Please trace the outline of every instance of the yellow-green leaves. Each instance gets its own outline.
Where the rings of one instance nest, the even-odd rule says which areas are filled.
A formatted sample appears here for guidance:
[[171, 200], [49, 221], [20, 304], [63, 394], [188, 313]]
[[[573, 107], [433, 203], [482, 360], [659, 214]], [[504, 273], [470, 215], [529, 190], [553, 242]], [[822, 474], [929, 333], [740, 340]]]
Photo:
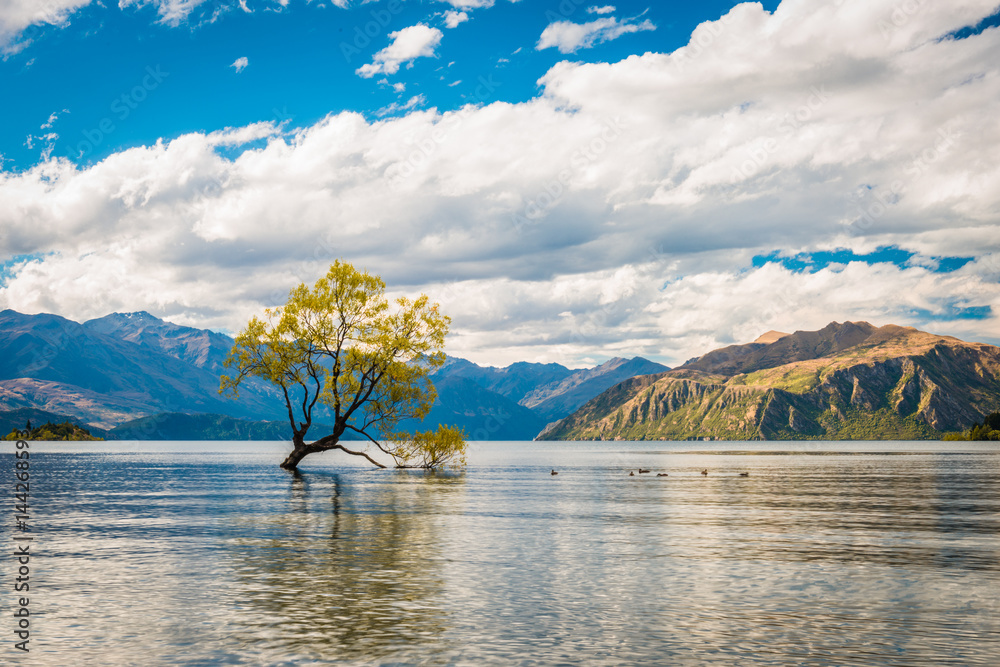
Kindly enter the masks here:
[[398, 434], [387, 444], [391, 454], [399, 467], [437, 468], [447, 466], [458, 467], [466, 465], [467, 444], [463, 430], [440, 424], [437, 431], [416, 432], [412, 436], [408, 434]]
[[238, 337], [225, 365], [235, 373], [221, 377], [220, 391], [237, 396], [241, 381], [253, 376], [282, 388], [297, 445], [303, 443], [317, 403], [331, 410], [335, 431], [311, 446], [329, 448], [349, 429], [361, 433], [401, 465], [419, 459], [421, 466], [432, 467], [464, 457], [464, 437], [452, 428], [405, 438], [407, 454], [398, 459], [395, 449], [384, 443], [402, 419], [422, 419], [429, 411], [436, 396], [428, 374], [444, 362], [443, 345], [450, 321], [425, 294], [413, 300], [401, 296], [391, 303], [385, 296], [385, 283], [378, 277], [357, 270], [348, 263], [337, 261], [311, 288], [303, 283], [290, 291], [286, 305], [266, 310], [264, 319], [253, 317]]

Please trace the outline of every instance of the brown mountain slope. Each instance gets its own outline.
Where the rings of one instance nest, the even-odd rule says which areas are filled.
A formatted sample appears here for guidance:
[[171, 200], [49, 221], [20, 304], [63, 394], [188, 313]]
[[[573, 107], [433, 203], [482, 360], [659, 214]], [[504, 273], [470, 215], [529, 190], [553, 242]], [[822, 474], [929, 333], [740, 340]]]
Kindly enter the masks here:
[[766, 332], [753, 341], [755, 343], [769, 344], [774, 342], [783, 337], [790, 335], [790, 334], [773, 330]]
[[734, 375], [793, 362], [824, 357], [838, 352], [863, 342], [876, 331], [876, 327], [866, 322], [846, 322], [841, 324], [835, 322], [820, 330], [812, 332], [800, 331], [779, 337], [770, 342], [763, 336], [753, 343], [745, 345], [735, 345], [713, 351], [680, 367], [712, 373]]
[[1000, 348], [892, 325], [877, 328], [865, 322], [834, 323], [817, 332], [797, 332], [766, 344], [761, 343], [723, 348], [666, 373], [627, 381], [600, 395], [541, 435], [545, 439], [680, 439], [709, 437], [721, 439], [888, 439], [935, 438], [943, 431], [964, 429], [989, 412], [1000, 408]]

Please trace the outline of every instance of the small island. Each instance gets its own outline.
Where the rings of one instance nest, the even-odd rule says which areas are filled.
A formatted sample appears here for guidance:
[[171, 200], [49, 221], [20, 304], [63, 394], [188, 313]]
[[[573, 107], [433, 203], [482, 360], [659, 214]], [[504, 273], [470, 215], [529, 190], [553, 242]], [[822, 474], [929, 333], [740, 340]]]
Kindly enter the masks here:
[[14, 429], [3, 439], [7, 441], [25, 440], [32, 441], [100, 441], [104, 439], [94, 436], [87, 429], [67, 421], [57, 424], [49, 421], [37, 427], [33, 427], [29, 419], [24, 429]]

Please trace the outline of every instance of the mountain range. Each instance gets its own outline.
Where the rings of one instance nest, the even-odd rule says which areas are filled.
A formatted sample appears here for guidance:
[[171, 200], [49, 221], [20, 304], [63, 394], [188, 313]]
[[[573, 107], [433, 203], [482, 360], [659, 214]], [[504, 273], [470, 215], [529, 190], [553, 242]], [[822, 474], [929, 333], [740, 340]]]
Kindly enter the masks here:
[[233, 341], [222, 334], [168, 323], [144, 312], [111, 315], [81, 323], [50, 314], [26, 315], [7, 310], [0, 312], [0, 405], [4, 409], [30, 407], [67, 415], [106, 430], [133, 418], [164, 412], [215, 413], [251, 419], [283, 419], [281, 398], [273, 388], [258, 382], [250, 382], [237, 403], [217, 394], [222, 365]]
[[616, 358], [590, 369], [571, 370], [559, 364], [518, 362], [502, 368], [479, 366], [463, 359], [449, 358], [432, 376], [439, 398], [425, 422], [431, 424], [444, 423], [462, 425], [472, 440], [517, 440], [532, 439], [549, 424], [567, 416], [589, 400], [622, 381], [640, 375], [668, 371], [669, 367], [637, 357], [629, 360]]
[[[615, 358], [594, 368], [573, 370], [555, 363], [519, 363], [493, 368], [451, 356], [431, 374], [439, 396], [424, 423], [403, 423], [402, 428], [432, 428], [441, 423], [462, 427], [471, 440], [581, 439], [893, 439], [938, 438], [942, 432], [964, 430], [1000, 406], [1000, 348], [893, 325], [878, 327], [866, 322], [834, 322], [818, 331], [768, 332], [752, 342], [716, 349], [673, 369], [642, 358]], [[283, 400], [275, 388], [257, 381], [248, 382], [237, 401], [218, 395], [219, 377], [234, 340], [222, 333], [171, 324], [144, 312], [112, 314], [80, 324], [52, 314], [25, 315], [9, 310], [0, 312], [0, 414], [0, 424], [67, 418], [106, 438], [149, 439], [283, 439], [288, 433]]]
[[752, 343], [717, 349], [667, 372], [628, 379], [591, 400], [569, 416], [545, 429], [539, 439], [587, 440], [614, 439], [673, 440], [696, 439], [750, 440], [757, 439], [900, 439], [938, 438], [942, 432], [963, 430], [1000, 406], [1000, 347], [968, 342], [894, 325], [878, 327], [866, 322], [833, 323], [818, 331], [769, 332]]
[[[170, 323], [143, 312], [114, 314], [80, 323], [50, 314], [27, 315], [8, 310], [0, 312], [0, 411], [29, 410], [11, 415], [11, 423], [20, 423], [25, 415], [36, 414], [32, 419], [71, 418], [110, 438], [151, 439], [272, 439], [288, 430], [284, 402], [275, 388], [256, 380], [245, 384], [235, 402], [218, 394], [219, 378], [234, 340], [224, 334]], [[660, 373], [668, 367], [643, 359], [613, 359], [592, 369], [572, 370], [558, 364], [516, 363], [503, 368], [483, 367], [459, 358], [450, 358], [431, 375], [439, 396], [424, 423], [403, 423], [402, 428], [433, 428], [439, 423], [463, 427], [471, 440], [531, 440], [548, 424], [568, 415], [588, 400], [621, 381], [642, 373]]]

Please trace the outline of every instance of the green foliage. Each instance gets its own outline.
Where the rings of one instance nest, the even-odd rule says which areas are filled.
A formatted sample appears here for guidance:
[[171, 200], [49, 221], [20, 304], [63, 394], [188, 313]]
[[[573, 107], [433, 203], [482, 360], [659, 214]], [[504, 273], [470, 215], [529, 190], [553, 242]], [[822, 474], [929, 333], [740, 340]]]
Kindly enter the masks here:
[[987, 428], [991, 431], [1000, 430], [1000, 412], [993, 412], [988, 415], [984, 418], [983, 427]]
[[887, 408], [883, 408], [873, 411], [868, 411], [856, 408], [845, 408], [840, 419], [835, 418], [831, 411], [824, 412], [819, 421], [828, 431], [819, 438], [825, 440], [860, 440], [864, 441], [889, 440], [918, 440], [935, 439], [939, 436], [931, 427], [911, 415], [902, 416]]
[[[257, 377], [282, 389], [296, 449], [282, 465], [291, 469], [308, 453], [338, 448], [356, 455], [339, 443], [345, 432], [354, 431], [369, 440], [398, 463], [414, 459], [413, 446], [437, 448], [448, 442], [453, 449], [459, 446], [451, 435], [397, 439], [394, 430], [403, 419], [421, 419], [428, 414], [436, 395], [428, 373], [444, 363], [443, 345], [450, 321], [424, 294], [413, 301], [402, 296], [391, 303], [386, 297], [384, 281], [338, 260], [311, 289], [303, 283], [291, 291], [286, 305], [265, 311], [265, 319], [253, 317], [237, 338], [225, 365], [236, 373], [221, 378], [220, 392], [238, 396], [239, 385], [248, 377]], [[327, 407], [334, 418], [332, 431], [311, 444], [304, 443], [317, 404]], [[441, 454], [428, 453], [419, 460], [441, 461]]]
[[982, 424], [976, 423], [966, 432], [953, 432], [944, 434], [941, 440], [952, 441], [1000, 441], [1000, 412], [993, 412], [985, 416]]
[[416, 432], [412, 435], [401, 433], [396, 435], [390, 445], [390, 453], [398, 467], [434, 469], [446, 466], [461, 467], [466, 464], [467, 441], [463, 429], [440, 425], [437, 431]]
[[100, 441], [104, 438], [95, 437], [86, 429], [67, 421], [59, 424], [47, 422], [41, 426], [32, 428], [29, 420], [24, 430], [14, 429], [3, 439], [7, 441], [23, 440], [38, 441]]
[[757, 371], [733, 378], [730, 384], [734, 385], [763, 386], [771, 388], [781, 389], [794, 394], [804, 394], [814, 389], [821, 381], [818, 371], [811, 368], [801, 368], [794, 365], [788, 365], [780, 368]]
[[985, 417], [982, 424], [977, 423], [972, 426], [962, 439], [973, 441], [1000, 441], [1000, 412], [993, 412]]

